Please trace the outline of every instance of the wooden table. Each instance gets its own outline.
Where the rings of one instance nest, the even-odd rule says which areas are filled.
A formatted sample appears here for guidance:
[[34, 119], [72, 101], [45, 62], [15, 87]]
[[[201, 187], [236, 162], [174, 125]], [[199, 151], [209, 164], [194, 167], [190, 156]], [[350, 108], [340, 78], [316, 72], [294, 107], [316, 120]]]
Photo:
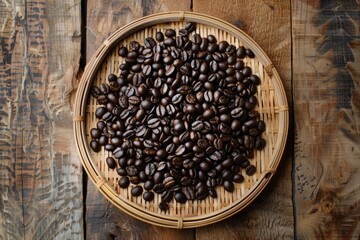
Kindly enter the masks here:
[[[265, 0], [261, 1], [199, 0], [128, 0], [108, 1], [82, 0], [48, 1], [0, 0], [0, 239], [251, 239], [357, 239], [360, 235], [360, 68], [360, 18], [359, 5], [356, 0]], [[243, 29], [265, 50], [279, 72], [286, 90], [291, 112], [291, 123], [287, 145], [279, 169], [268, 187], [249, 207], [227, 220], [203, 228], [182, 230], [166, 229], [143, 223], [117, 210], [99, 193], [83, 171], [73, 138], [72, 111], [76, 90], [85, 65], [102, 41], [116, 29], [135, 19], [149, 14], [169, 10], [179, 10], [199, 12], [219, 17]]]

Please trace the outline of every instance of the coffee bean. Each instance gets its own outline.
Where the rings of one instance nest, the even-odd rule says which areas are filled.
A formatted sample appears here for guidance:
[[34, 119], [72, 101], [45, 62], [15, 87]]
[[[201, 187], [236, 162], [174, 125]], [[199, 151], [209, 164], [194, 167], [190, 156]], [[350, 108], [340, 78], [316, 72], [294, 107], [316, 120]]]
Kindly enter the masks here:
[[164, 187], [166, 188], [170, 188], [175, 185], [176, 182], [175, 179], [171, 176], [167, 177], [163, 180]]
[[175, 193], [174, 197], [177, 202], [181, 203], [185, 203], [187, 200], [187, 198], [185, 194], [181, 192], [177, 192], [179, 193]]
[[154, 198], [154, 193], [149, 191], [145, 192], [144, 191], [143, 198], [146, 202], [147, 201], [152, 201]]
[[204, 123], [200, 121], [196, 121], [192, 123], [191, 126], [192, 130], [197, 132], [202, 130], [204, 126]]
[[160, 204], [158, 205], [160, 210], [163, 211], [167, 211], [169, 208], [169, 206], [167, 202], [161, 201], [163, 202], [158, 203]]
[[173, 196], [173, 192], [169, 190], [166, 190], [162, 192], [161, 195], [161, 200], [164, 202], [168, 202], [172, 200]]
[[113, 157], [108, 157], [107, 156], [106, 161], [107, 164], [110, 169], [114, 169], [116, 166], [116, 162]]
[[94, 152], [99, 152], [101, 149], [101, 147], [99, 143], [97, 142], [99, 141], [93, 140], [90, 142], [90, 147], [92, 148]]
[[127, 177], [121, 177], [118, 182], [118, 185], [122, 188], [127, 188], [129, 186], [130, 182], [129, 178]]
[[144, 184], [144, 189], [148, 191], [153, 189], [154, 187], [154, 182], [151, 180], [147, 180]]
[[184, 153], [186, 149], [184, 145], [179, 145], [181, 146], [178, 146], [175, 152], [175, 155], [180, 156]]
[[250, 165], [246, 167], [246, 174], [250, 176], [251, 176], [256, 173], [256, 167], [254, 165]]
[[224, 188], [227, 192], [233, 192], [234, 190], [234, 185], [232, 181], [226, 180], [225, 180], [223, 184]]
[[145, 167], [145, 174], [149, 176], [155, 175], [154, 174], [156, 171], [156, 167], [154, 163], [148, 163]]
[[143, 190], [144, 189], [140, 186], [136, 186], [132, 188], [131, 191], [131, 195], [135, 197], [140, 196], [142, 194]]
[[241, 183], [244, 182], [245, 179], [243, 175], [239, 174], [235, 174], [233, 177], [233, 181], [237, 183]]

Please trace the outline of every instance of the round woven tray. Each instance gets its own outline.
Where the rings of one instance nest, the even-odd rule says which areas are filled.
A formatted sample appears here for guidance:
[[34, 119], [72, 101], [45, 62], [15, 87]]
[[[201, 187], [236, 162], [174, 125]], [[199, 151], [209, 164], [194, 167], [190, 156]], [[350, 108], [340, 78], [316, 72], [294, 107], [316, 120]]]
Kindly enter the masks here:
[[[88, 64], [82, 77], [76, 96], [74, 114], [74, 132], [77, 146], [84, 168], [92, 181], [102, 194], [117, 207], [128, 214], [143, 221], [164, 227], [181, 228], [187, 228], [203, 226], [219, 221], [236, 213], [252, 202], [268, 183], [271, 177], [275, 173], [285, 146], [288, 128], [288, 107], [284, 89], [278, 74], [271, 62], [262, 49], [247, 35], [236, 27], [219, 19], [202, 14], [190, 12], [165, 12], [141, 18], [119, 29], [108, 38], [104, 42], [96, 52]], [[96, 126], [97, 120], [94, 113], [98, 105], [95, 99], [89, 95], [91, 86], [100, 84], [105, 81], [108, 74], [112, 73], [119, 74], [119, 65], [123, 60], [117, 55], [118, 47], [122, 45], [127, 45], [130, 41], [135, 40], [142, 43], [146, 36], [155, 36], [156, 31], [164, 31], [169, 28], [180, 30], [186, 22], [197, 22], [196, 32], [204, 37], [211, 34], [217, 37], [218, 41], [225, 40], [237, 47], [243, 45], [253, 51], [256, 57], [252, 59], [248, 58], [244, 59], [246, 65], [251, 67], [254, 73], [260, 77], [261, 81], [256, 95], [258, 99], [257, 110], [266, 124], [266, 131], [263, 136], [267, 143], [265, 149], [254, 151], [254, 157], [251, 161], [257, 168], [257, 172], [252, 176], [248, 176], [244, 173], [245, 179], [244, 183], [236, 183], [234, 193], [226, 192], [223, 187], [216, 187], [218, 198], [209, 197], [204, 200], [188, 201], [184, 204], [180, 204], [172, 200], [169, 204], [169, 210], [165, 212], [159, 209], [160, 196], [156, 195], [154, 201], [146, 202], [140, 197], [133, 197], [130, 193], [131, 187], [124, 189], [119, 188], [118, 184], [119, 176], [114, 170], [108, 169], [105, 160], [109, 153], [102, 149], [99, 153], [94, 153], [89, 146], [90, 138], [89, 133], [90, 129]]]

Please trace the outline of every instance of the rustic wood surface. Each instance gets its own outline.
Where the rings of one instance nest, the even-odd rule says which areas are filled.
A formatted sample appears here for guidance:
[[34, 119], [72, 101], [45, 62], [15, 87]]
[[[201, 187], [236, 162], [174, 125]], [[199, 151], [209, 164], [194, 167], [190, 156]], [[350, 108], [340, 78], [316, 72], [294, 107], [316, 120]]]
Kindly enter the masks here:
[[84, 237], [83, 228], [82, 167], [77, 154], [73, 137], [71, 107], [71, 103], [75, 93], [78, 78], [81, 42], [81, 16], [80, 1], [76, 0], [54, 1], [49, 2], [44, 0], [33, 2], [0, 0], [0, 142], [0, 239], [60, 239], [64, 237], [68, 239], [80, 239]]
[[[359, 221], [360, 213], [360, 93], [359, 89], [360, 79], [359, 59], [360, 55], [360, 20], [359, 3], [355, 0], [285, 0], [244, 1], [166, 0], [104, 1], [84, 0], [48, 1], [0, 0], [0, 239], [251, 239], [358, 239], [360, 235]], [[265, 51], [273, 62], [281, 77], [286, 90], [292, 113], [291, 118], [294, 126], [290, 126], [288, 142], [282, 161], [277, 172], [262, 194], [245, 210], [219, 223], [196, 229], [179, 230], [162, 228], [141, 222], [115, 209], [96, 189], [83, 173], [73, 138], [71, 109], [76, 88], [83, 68], [102, 41], [118, 28], [139, 17], [166, 10], [183, 10], [200, 12], [215, 16], [234, 24], [249, 34]]]
[[295, 130], [295, 189], [296, 229], [299, 239], [358, 239], [360, 234], [359, 222], [360, 208], [360, 105], [359, 90], [360, 79], [359, 70], [360, 47], [359, 43], [360, 15], [358, 2], [354, 0], [344, 1], [336, 0], [330, 1], [320, 0], [318, 1], [293, 1], [293, 58]]

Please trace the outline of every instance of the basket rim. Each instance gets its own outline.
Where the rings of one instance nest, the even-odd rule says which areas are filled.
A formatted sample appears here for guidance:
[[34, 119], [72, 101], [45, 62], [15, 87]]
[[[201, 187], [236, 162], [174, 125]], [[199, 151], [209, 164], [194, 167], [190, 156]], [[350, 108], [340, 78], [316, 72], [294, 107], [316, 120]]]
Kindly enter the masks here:
[[[217, 222], [233, 215], [243, 209], [255, 199], [263, 190], [270, 180], [277, 168], [284, 150], [288, 132], [289, 120], [288, 105], [284, 87], [281, 81], [279, 74], [273, 66], [271, 61], [259, 45], [249, 36], [245, 32], [233, 25], [218, 18], [204, 14], [192, 12], [180, 11], [169, 11], [150, 15], [140, 18], [125, 25], [117, 30], [102, 43], [86, 66], [77, 90], [74, 107], [74, 119], [73, 123], [76, 146], [83, 166], [86, 172], [99, 190], [108, 200], [121, 210], [132, 216], [145, 222], [164, 227], [179, 228], [185, 228], [198, 227]], [[116, 193], [113, 189], [105, 180], [98, 168], [93, 162], [89, 153], [89, 147], [86, 143], [85, 126], [85, 114], [87, 101], [89, 94], [89, 88], [101, 63], [116, 44], [128, 36], [138, 31], [147, 27], [166, 22], [194, 22], [204, 24], [225, 31], [243, 42], [245, 46], [254, 45], [253, 51], [259, 60], [264, 66], [274, 86], [276, 100], [282, 109], [279, 112], [279, 122], [283, 123], [283, 126], [279, 126], [279, 129], [274, 152], [270, 166], [263, 173], [243, 197], [228, 206], [207, 214], [196, 216], [185, 217], [173, 216], [152, 212], [126, 199]]]

